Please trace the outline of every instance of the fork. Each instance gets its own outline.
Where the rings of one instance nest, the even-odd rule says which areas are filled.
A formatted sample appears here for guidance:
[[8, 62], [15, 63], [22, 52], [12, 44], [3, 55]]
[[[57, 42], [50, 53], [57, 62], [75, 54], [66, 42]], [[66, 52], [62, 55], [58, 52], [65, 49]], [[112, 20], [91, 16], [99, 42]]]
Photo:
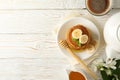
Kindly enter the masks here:
[[59, 45], [65, 49], [67, 50], [65, 51], [68, 51], [71, 56], [78, 62], [79, 62], [85, 71], [90, 75], [92, 76], [90, 77], [92, 77], [96, 80], [97, 80], [97, 75], [96, 77], [95, 73], [92, 72], [87, 66], [81, 58], [79, 58], [76, 54], [75, 56], [75, 52], [74, 54], [71, 49], [70, 49], [68, 44], [66, 40], [60, 40], [59, 43]]

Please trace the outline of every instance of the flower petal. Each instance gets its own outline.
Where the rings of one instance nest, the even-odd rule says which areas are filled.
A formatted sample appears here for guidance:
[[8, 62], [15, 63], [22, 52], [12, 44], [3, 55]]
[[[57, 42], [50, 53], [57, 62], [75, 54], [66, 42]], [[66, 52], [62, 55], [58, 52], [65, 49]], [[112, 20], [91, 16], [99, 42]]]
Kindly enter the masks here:
[[116, 68], [116, 66], [111, 66], [109, 67], [115, 70]]

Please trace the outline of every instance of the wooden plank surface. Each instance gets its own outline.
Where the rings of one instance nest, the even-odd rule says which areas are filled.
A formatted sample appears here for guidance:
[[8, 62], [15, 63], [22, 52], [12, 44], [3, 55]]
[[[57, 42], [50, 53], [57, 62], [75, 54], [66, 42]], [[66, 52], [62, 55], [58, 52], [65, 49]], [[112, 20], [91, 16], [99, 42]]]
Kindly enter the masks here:
[[[88, 13], [86, 9], [85, 8], [85, 0], [0, 0], [0, 80], [68, 80], [68, 77], [65, 70], [69, 63], [62, 53], [59, 49], [56, 43], [56, 39], [52, 32], [57, 26], [58, 23], [63, 20], [64, 17], [69, 14], [74, 12], [78, 12], [80, 14], [84, 15]], [[107, 15], [103, 16], [94, 16], [97, 21], [101, 24], [101, 28], [103, 29], [106, 21], [109, 17], [116, 13], [120, 11], [120, 4], [119, 6], [120, 0], [114, 0], [113, 8], [118, 8], [116, 9], [112, 9]]]
[[[66, 73], [64, 69], [66, 67], [64, 67], [65, 65], [58, 64], [58, 62], [64, 64], [65, 64], [65, 62], [63, 58], [59, 58], [57, 57], [58, 59], [56, 62], [55, 58], [50, 58], [32, 59], [19, 58], [5, 59], [0, 59], [0, 68], [3, 68], [1, 69], [0, 70], [0, 79], [3, 80], [57, 80], [61, 79], [63, 80], [67, 80], [66, 77], [63, 77], [67, 74]], [[61, 59], [61, 61], [57, 61], [60, 59]], [[56, 73], [56, 77], [55, 75]]]
[[[32, 33], [38, 33], [43, 35], [41, 36], [46, 36], [50, 35], [53, 30], [57, 25], [58, 23], [59, 25], [59, 22], [63, 20], [63, 18], [71, 13], [77, 12], [84, 15], [84, 13], [86, 14], [89, 12], [86, 10], [19, 10], [11, 11], [1, 10], [0, 13], [0, 33], [27, 33], [25, 34]], [[112, 15], [113, 15], [113, 13], [119, 12], [119, 9], [112, 9], [110, 13], [104, 16], [98, 17], [100, 16], [95, 16], [98, 21], [101, 22], [102, 25], [106, 20], [108, 18]]]
[[[55, 36], [51, 36], [53, 35], [52, 32], [57, 26], [56, 26], [64, 17], [72, 12], [77, 12], [80, 14], [84, 15], [88, 12], [85, 10], [11, 10], [2, 10], [0, 12], [0, 16], [2, 17], [0, 20], [1, 21], [0, 26], [0, 45], [3, 46], [4, 44], [4, 47], [0, 47], [0, 79], [3, 80], [50, 80], [69, 80], [66, 78], [68, 78], [65, 70], [67, 66], [69, 63], [57, 46]], [[94, 16], [102, 26], [101, 26], [103, 30], [104, 26], [104, 25], [106, 21], [109, 17], [115, 13], [119, 12], [119, 9], [113, 9], [110, 13], [104, 16], [98, 17], [100, 16]], [[39, 48], [38, 50], [34, 49], [31, 49], [37, 44]], [[33, 46], [30, 45], [32, 44]], [[3, 18], [3, 22], [2, 20]]]
[[[0, 9], [79, 9], [86, 8], [85, 5], [85, 0], [0, 0]], [[120, 4], [119, 6], [120, 0], [112, 0], [114, 1], [113, 6], [113, 8], [120, 8]]]

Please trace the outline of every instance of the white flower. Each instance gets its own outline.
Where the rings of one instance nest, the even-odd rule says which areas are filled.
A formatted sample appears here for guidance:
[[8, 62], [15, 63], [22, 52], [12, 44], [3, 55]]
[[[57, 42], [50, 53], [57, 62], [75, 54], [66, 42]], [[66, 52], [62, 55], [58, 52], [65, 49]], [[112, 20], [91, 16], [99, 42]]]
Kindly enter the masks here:
[[103, 60], [101, 59], [97, 59], [93, 61], [91, 65], [91, 68], [96, 72], [98, 68], [101, 68], [104, 64]]
[[99, 69], [102, 71], [104, 71], [104, 68], [102, 67]]
[[97, 66], [92, 64], [91, 63], [91, 68], [94, 69], [92, 70], [96, 72], [97, 70]]
[[116, 79], [116, 80], [120, 80], [118, 78], [118, 75], [114, 75]]
[[93, 64], [97, 66], [98, 67], [100, 67], [104, 65], [104, 61], [101, 59], [95, 59], [97, 60], [93, 61]]
[[112, 75], [112, 73], [110, 69], [107, 69], [106, 71], [107, 75]]
[[116, 66], [114, 66], [118, 63], [116, 61], [112, 59], [108, 59], [106, 62], [106, 64], [104, 64], [105, 67], [110, 68], [115, 70], [116, 68]]

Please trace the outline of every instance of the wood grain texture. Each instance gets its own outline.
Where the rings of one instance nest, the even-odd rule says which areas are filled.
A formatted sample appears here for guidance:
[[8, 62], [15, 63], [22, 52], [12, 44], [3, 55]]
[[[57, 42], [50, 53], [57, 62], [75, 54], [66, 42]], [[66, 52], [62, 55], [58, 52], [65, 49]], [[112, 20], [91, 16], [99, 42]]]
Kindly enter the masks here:
[[[0, 0], [0, 9], [79, 9], [86, 8], [85, 5], [85, 0]], [[114, 1], [113, 6], [113, 8], [120, 8], [120, 4], [119, 6], [120, 0], [112, 0]]]
[[80, 2], [84, 2], [84, 0], [79, 1], [81, 0], [1, 0], [0, 3], [1, 1], [0, 5], [0, 9], [63, 9], [68, 8], [66, 9], [71, 8], [80, 8], [81, 6], [81, 8], [85, 6], [81, 4], [84, 4]]
[[[60, 80], [58, 79], [66, 80], [66, 77], [63, 76], [67, 75], [65, 73], [64, 67], [65, 69], [65, 65], [58, 64], [58, 62], [63, 63], [61, 64], [65, 64], [64, 58], [63, 61], [61, 57], [61, 61], [58, 61], [59, 59], [56, 61], [55, 59], [57, 58], [47, 58], [33, 59], [29, 58], [31, 59], [18, 58], [14, 58], [10, 59], [10, 58], [8, 59], [0, 59], [0, 68], [3, 68], [1, 69], [0, 70], [0, 79], [3, 80]], [[56, 72], [57, 74], [55, 77]]]
[[[77, 12], [80, 14], [84, 15], [88, 13], [88, 12], [85, 8], [85, 0], [0, 0], [0, 80], [68, 80], [68, 77], [65, 69], [69, 64], [69, 63], [66, 58], [59, 49], [56, 43], [56, 39], [52, 32], [57, 26], [58, 28], [57, 24], [61, 22], [65, 16], [71, 13]], [[103, 30], [106, 20], [112, 15], [120, 11], [120, 9], [112, 9], [107, 15], [103, 16], [94, 16], [95, 18], [101, 25], [102, 30]], [[120, 8], [120, 0], [114, 0], [114, 8]]]
[[[61, 20], [62, 21], [65, 16], [71, 13], [77, 12], [84, 15], [88, 13], [88, 11], [86, 10], [23, 10], [7, 11], [1, 10], [0, 13], [0, 33], [26, 33], [26, 35], [30, 33], [32, 34], [35, 33], [43, 34], [40, 36], [47, 36], [52, 35], [51, 33], [53, 29], [57, 26], [58, 22], [59, 24]], [[119, 12], [119, 9], [114, 9], [112, 10], [111, 11], [111, 12], [104, 16], [98, 17], [100, 16], [96, 16], [96, 19], [98, 19], [99, 23], [100, 21], [102, 25], [106, 20], [108, 18], [114, 13]]]
[[[1, 10], [0, 12], [0, 16], [4, 18], [5, 19], [0, 18], [1, 23], [0, 24], [0, 45], [2, 45], [0, 48], [0, 79], [3, 80], [50, 80], [68, 80], [68, 78], [65, 70], [67, 65], [69, 65], [69, 63], [57, 46], [55, 37], [53, 36], [52, 32], [56, 26], [64, 17], [72, 12], [77, 12], [80, 14], [84, 15], [89, 12], [85, 11], [87, 10], [11, 10]], [[113, 9], [111, 12], [104, 16], [98, 17], [100, 16], [94, 16], [98, 21], [101, 25], [102, 30], [106, 21], [111, 15], [120, 11], [119, 9]], [[35, 44], [36, 45], [37, 44], [39, 48], [38, 50], [30, 48], [35, 46], [34, 45]], [[28, 46], [32, 44], [33, 46]], [[28, 45], [27, 47], [25, 46]], [[3, 46], [4, 44], [4, 48]]]

